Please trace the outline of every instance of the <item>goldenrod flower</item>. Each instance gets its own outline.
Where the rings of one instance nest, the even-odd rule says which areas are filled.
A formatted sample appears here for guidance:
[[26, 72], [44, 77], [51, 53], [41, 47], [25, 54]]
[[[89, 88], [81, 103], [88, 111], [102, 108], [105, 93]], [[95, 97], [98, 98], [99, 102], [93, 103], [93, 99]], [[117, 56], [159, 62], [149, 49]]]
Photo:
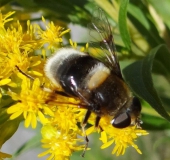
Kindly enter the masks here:
[[[10, 66], [9, 65], [8, 61], [6, 61], [6, 57], [4, 60], [1, 56], [0, 59], [0, 89], [3, 85], [4, 86], [10, 83], [11, 81], [10, 77], [8, 76], [10, 76], [12, 71]], [[1, 91], [0, 93], [0, 99], [2, 96]]]
[[[5, 79], [0, 80], [0, 87], [4, 85], [9, 84], [11, 81], [11, 79], [7, 78]], [[2, 96], [1, 91], [0, 93], [0, 99]]]
[[38, 38], [39, 38], [41, 43], [43, 44], [41, 45], [47, 44], [45, 43], [49, 44], [48, 48], [51, 49], [49, 48], [53, 48], [57, 47], [57, 49], [60, 45], [62, 41], [63, 43], [62, 36], [70, 31], [70, 29], [64, 30], [65, 29], [59, 26], [54, 25], [54, 24], [55, 23], [51, 22], [47, 24], [46, 23], [45, 19], [43, 18], [45, 17], [42, 17], [42, 21], [43, 21], [46, 27], [46, 29], [44, 32], [38, 25], [37, 28]]
[[29, 56], [29, 53], [25, 51], [25, 52], [22, 53], [8, 54], [9, 59], [8, 62], [11, 67], [16, 74], [19, 71], [16, 68], [17, 65], [18, 67], [18, 68], [24, 72], [24, 73], [29, 74], [36, 76], [41, 76], [43, 75], [43, 71], [42, 68], [44, 64], [42, 63], [44, 63], [41, 57], [39, 56]]
[[17, 27], [14, 27], [12, 26], [6, 30], [5, 34], [1, 35], [0, 38], [1, 42], [0, 43], [1, 48], [1, 52], [8, 53], [18, 53], [18, 51], [24, 50], [28, 52], [33, 51], [33, 49], [38, 49], [39, 47], [37, 43], [39, 42], [35, 40], [34, 33], [35, 35], [34, 29], [32, 25], [31, 26], [28, 20], [27, 24], [28, 24], [27, 32], [23, 32], [23, 29], [18, 20], [17, 23]]
[[9, 59], [5, 57], [1, 56], [0, 59], [0, 80], [3, 79], [9, 78], [11, 74], [12, 70], [10, 65], [9, 64]]
[[7, 114], [12, 114], [10, 117], [10, 119], [14, 119], [18, 117], [23, 114], [25, 121], [25, 127], [29, 127], [30, 123], [32, 126], [32, 128], [35, 128], [37, 124], [37, 117], [40, 119], [41, 123], [46, 123], [47, 119], [46, 119], [44, 114], [46, 114], [52, 116], [53, 116], [53, 113], [46, 104], [46, 100], [48, 99], [49, 93], [42, 90], [40, 81], [37, 79], [34, 80], [33, 84], [31, 84], [31, 80], [27, 78], [24, 78], [21, 85], [21, 92], [18, 94], [10, 91], [8, 94], [12, 97], [12, 99], [16, 101], [17, 103], [8, 108], [7, 112], [9, 113]]
[[[69, 39], [69, 42], [72, 48], [77, 49], [77, 43], [72, 41], [72, 39]], [[85, 46], [86, 47], [81, 47], [79, 50], [82, 52], [87, 52], [89, 46], [87, 42]]]
[[[8, 12], [7, 14], [3, 15], [2, 14], [0, 11], [0, 28], [3, 28], [5, 24], [6, 23], [14, 19], [12, 18], [8, 18], [15, 13], [14, 11], [12, 12]], [[0, 31], [0, 33], [1, 33], [1, 32]]]
[[139, 154], [142, 154], [138, 147], [134, 142], [139, 136], [143, 135], [147, 135], [148, 133], [144, 130], [141, 129], [136, 126], [130, 126], [125, 128], [119, 129], [120, 128], [115, 128], [109, 123], [109, 119], [105, 117], [101, 119], [100, 124], [100, 125], [103, 130], [101, 133], [101, 137], [100, 140], [104, 143], [101, 147], [101, 149], [107, 148], [108, 147], [112, 144], [114, 143], [115, 145], [114, 150], [113, 148], [112, 154], [116, 154], [117, 156], [122, 155], [125, 153], [126, 148], [130, 146], [134, 147]]
[[[77, 142], [81, 141], [81, 140], [77, 138], [77, 135], [75, 131], [69, 128], [61, 129], [55, 127], [50, 125], [45, 125], [47, 126], [43, 126], [42, 130], [42, 134], [43, 138], [41, 142], [43, 143], [43, 148], [47, 148], [48, 150], [38, 155], [38, 157], [40, 157], [50, 154], [50, 156], [46, 159], [49, 160], [68, 160], [71, 158], [69, 158], [72, 154], [72, 152], [80, 150], [83, 150], [84, 146], [82, 145], [78, 145]], [[57, 123], [66, 123], [62, 121], [61, 121]]]
[[67, 160], [72, 154], [72, 152], [84, 149], [84, 145], [79, 145], [78, 142], [84, 141], [81, 139], [77, 138], [79, 134], [80, 136], [81, 134], [81, 128], [78, 127], [77, 124], [80, 115], [78, 111], [78, 108], [69, 106], [65, 106], [58, 106], [53, 110], [54, 112], [54, 116], [48, 119], [48, 123], [42, 127], [42, 138], [43, 136], [42, 143], [43, 143], [42, 147], [47, 149], [48, 150], [44, 152], [40, 154], [39, 153], [39, 157], [43, 156], [47, 154], [50, 154], [48, 160], [53, 160], [51, 159], [60, 160]]

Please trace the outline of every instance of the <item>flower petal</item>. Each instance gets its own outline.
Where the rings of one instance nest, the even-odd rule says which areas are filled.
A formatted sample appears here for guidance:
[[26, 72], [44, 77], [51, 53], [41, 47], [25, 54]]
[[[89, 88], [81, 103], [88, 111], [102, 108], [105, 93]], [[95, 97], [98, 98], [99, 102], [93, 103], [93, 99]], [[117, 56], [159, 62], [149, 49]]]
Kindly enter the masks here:
[[11, 79], [4, 79], [0, 80], [0, 86], [5, 85], [11, 82]]
[[103, 144], [100, 148], [103, 149], [109, 147], [113, 142], [114, 144], [114, 139], [113, 139], [109, 141], [108, 142]]
[[100, 139], [103, 143], [107, 143], [107, 136], [105, 131], [103, 131], [102, 130]]
[[26, 128], [28, 128], [31, 122], [32, 116], [33, 115], [29, 112], [25, 120], [25, 124], [24, 124]]
[[43, 113], [40, 111], [38, 111], [38, 116], [40, 120], [40, 121], [44, 126], [48, 121], [45, 117]]
[[7, 109], [7, 113], [9, 114], [17, 112], [21, 110], [19, 104], [16, 104], [12, 106]]
[[32, 118], [31, 122], [32, 128], [36, 128], [37, 124], [37, 121], [36, 116], [33, 112], [32, 114]]
[[11, 121], [12, 120], [20, 116], [23, 112], [24, 111], [20, 111], [13, 113], [10, 117]]

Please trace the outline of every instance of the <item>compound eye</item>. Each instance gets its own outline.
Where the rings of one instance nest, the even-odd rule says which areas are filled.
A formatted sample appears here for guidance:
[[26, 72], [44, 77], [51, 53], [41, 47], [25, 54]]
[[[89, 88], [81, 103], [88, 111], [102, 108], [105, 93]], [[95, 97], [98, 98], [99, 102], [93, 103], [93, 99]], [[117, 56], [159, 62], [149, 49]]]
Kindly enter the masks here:
[[123, 112], [125, 113], [122, 113], [116, 116], [111, 122], [112, 125], [116, 128], [123, 128], [128, 127], [131, 123], [131, 117], [130, 116], [127, 112]]

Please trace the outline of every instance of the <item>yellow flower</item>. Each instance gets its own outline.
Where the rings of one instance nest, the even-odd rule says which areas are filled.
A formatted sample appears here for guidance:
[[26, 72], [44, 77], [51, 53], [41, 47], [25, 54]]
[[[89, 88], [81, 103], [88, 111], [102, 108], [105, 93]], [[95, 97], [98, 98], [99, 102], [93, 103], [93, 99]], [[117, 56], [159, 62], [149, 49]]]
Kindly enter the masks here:
[[18, 71], [16, 68], [16, 66], [25, 73], [28, 74], [30, 74], [34, 76], [34, 77], [37, 76], [41, 76], [45, 73], [42, 72], [44, 72], [42, 68], [44, 66], [44, 62], [41, 57], [42, 56], [29, 56], [29, 53], [25, 52], [21, 53], [10, 54], [8, 55], [9, 59], [9, 63], [11, 67], [11, 69], [12, 67], [15, 73], [19, 72]]
[[[7, 78], [5, 79], [0, 80], [0, 87], [4, 85], [9, 84], [11, 81], [11, 79]], [[0, 93], [0, 99], [2, 96], [1, 91]]]
[[[22, 41], [21, 46], [20, 48], [25, 50], [28, 51], [33, 51], [40, 48], [40, 46], [39, 42], [36, 38], [35, 33], [36, 35], [36, 31], [34, 30], [36, 30], [35, 26], [31, 24], [29, 20], [27, 22], [27, 28], [26, 32], [23, 32], [22, 37]], [[19, 23], [18, 25], [20, 25]]]
[[46, 22], [44, 18], [42, 16], [42, 21], [43, 21], [46, 27], [46, 29], [44, 32], [38, 25], [37, 28], [38, 37], [40, 40], [42, 45], [46, 44], [47, 43], [49, 44], [48, 48], [51, 49], [49, 48], [53, 48], [57, 47], [57, 49], [60, 45], [62, 41], [63, 43], [62, 36], [70, 31], [70, 29], [64, 30], [65, 29], [59, 26], [53, 25], [55, 24], [53, 22], [48, 23], [50, 24], [46, 24]]
[[[3, 15], [2, 14], [0, 11], [0, 28], [3, 28], [5, 24], [6, 23], [14, 19], [12, 18], [8, 18], [15, 13], [14, 11], [12, 12], [8, 12], [7, 14]], [[1, 33], [1, 32], [0, 31], [0, 33]]]
[[[79, 50], [82, 52], [87, 52], [88, 51], [88, 47], [89, 47], [88, 43], [86, 43], [85, 47], [81, 47]], [[73, 40], [69, 39], [69, 42], [72, 48], [77, 49], [77, 43], [72, 41]]]
[[[78, 119], [80, 115], [79, 112], [78, 107], [74, 106], [75, 107], [71, 107], [71, 105], [62, 106], [62, 108], [60, 105], [56, 107], [55, 112], [53, 109], [54, 115], [54, 117], [50, 118], [49, 121], [50, 124], [55, 126], [56, 127], [64, 130], [69, 129], [71, 129], [78, 133], [81, 133], [81, 131], [77, 125]], [[63, 123], [58, 123], [58, 122], [62, 122]], [[67, 120], [66, 118], [67, 116]], [[63, 102], [64, 104], [64, 101]]]
[[46, 123], [47, 119], [45, 118], [45, 114], [52, 116], [53, 116], [53, 113], [46, 104], [47, 98], [48, 100], [49, 93], [42, 90], [40, 81], [38, 80], [40, 79], [35, 79], [32, 85], [32, 81], [31, 80], [27, 78], [23, 78], [23, 80], [21, 86], [21, 92], [18, 94], [15, 93], [10, 91], [8, 94], [12, 97], [12, 99], [16, 101], [16, 104], [13, 105], [8, 108], [7, 112], [8, 114], [12, 114], [10, 117], [10, 119], [14, 119], [18, 117], [23, 114], [25, 121], [25, 127], [29, 127], [30, 123], [32, 126], [32, 128], [35, 128], [37, 124], [37, 117], [40, 119], [41, 123]]
[[1, 56], [0, 59], [0, 80], [3, 79], [9, 78], [12, 72], [12, 69], [10, 65], [9, 64], [9, 59], [5, 57]]
[[[38, 157], [40, 157], [50, 154], [50, 156], [46, 159], [51, 160], [67, 160], [71, 159], [69, 158], [72, 154], [72, 152], [80, 150], [83, 150], [84, 146], [82, 145], [78, 145], [77, 142], [81, 141], [81, 140], [77, 138], [77, 135], [75, 131], [68, 128], [65, 128], [65, 130], [61, 129], [62, 130], [57, 129], [54, 127], [50, 125], [45, 125], [47, 126], [43, 126], [42, 131], [41, 130], [43, 138], [41, 142], [43, 143], [42, 147], [45, 148], [49, 149], [48, 150], [38, 155]], [[65, 123], [61, 121], [57, 123]]]
[[5, 29], [5, 33], [0, 35], [0, 44], [1, 52], [5, 54], [12, 53], [24, 52], [23, 51], [23, 50], [27, 52], [33, 51], [33, 49], [38, 49], [39, 47], [38, 42], [35, 38], [34, 34], [34, 29], [32, 25], [31, 25], [29, 21], [27, 23], [27, 30], [24, 34], [22, 26], [20, 24], [18, 20], [17, 22], [17, 27], [14, 27], [12, 26], [6, 30]]
[[48, 150], [44, 152], [40, 154], [39, 153], [39, 157], [46, 155], [46, 154], [50, 154], [48, 160], [53, 160], [51, 159], [60, 160], [67, 160], [71, 156], [72, 152], [82, 150], [84, 149], [84, 145], [79, 145], [78, 142], [85, 141], [76, 137], [79, 137], [77, 136], [82, 134], [82, 133], [81, 129], [77, 126], [78, 119], [80, 115], [77, 107], [73, 107], [66, 105], [68, 106], [57, 106], [54, 110], [53, 108], [54, 113], [54, 117], [48, 118], [48, 122], [42, 129], [42, 135], [43, 139], [42, 140], [43, 145], [42, 147]]
[[100, 125], [103, 130], [101, 133], [101, 135], [100, 140], [104, 143], [101, 147], [101, 149], [107, 148], [108, 147], [112, 144], [114, 143], [115, 145], [114, 150], [113, 148], [112, 154], [116, 154], [117, 156], [122, 155], [124, 154], [127, 147], [131, 146], [136, 149], [136, 151], [140, 154], [142, 154], [138, 147], [134, 142], [139, 136], [143, 135], [147, 135], [148, 133], [144, 130], [141, 129], [136, 126], [130, 126], [125, 128], [119, 129], [120, 128], [115, 128], [109, 123], [109, 119], [108, 119], [105, 117], [101, 119], [100, 124]]
[[[0, 58], [0, 87], [1, 89], [3, 85], [4, 86], [10, 83], [11, 81], [10, 77], [9, 76], [11, 75], [12, 71], [7, 60], [6, 61], [6, 57], [4, 60], [1, 56]], [[2, 97], [1, 90], [0, 92], [0, 99]]]

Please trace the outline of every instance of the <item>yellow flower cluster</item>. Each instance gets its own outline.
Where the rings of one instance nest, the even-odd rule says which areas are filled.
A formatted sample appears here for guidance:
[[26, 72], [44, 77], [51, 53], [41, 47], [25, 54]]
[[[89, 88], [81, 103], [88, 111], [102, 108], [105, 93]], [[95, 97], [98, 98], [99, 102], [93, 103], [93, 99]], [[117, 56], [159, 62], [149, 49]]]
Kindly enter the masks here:
[[[35, 129], [39, 121], [43, 126], [41, 130], [42, 136], [42, 147], [48, 150], [38, 155], [40, 157], [49, 154], [48, 160], [67, 160], [71, 156], [73, 152], [80, 150], [84, 150], [85, 145], [80, 145], [80, 142], [84, 140], [82, 129], [77, 125], [81, 123], [86, 111], [77, 107], [78, 101], [72, 98], [67, 98], [53, 92], [54, 89], [49, 80], [45, 77], [43, 69], [46, 59], [46, 53], [54, 52], [57, 48], [61, 47], [62, 41], [63, 41], [62, 36], [70, 31], [69, 29], [65, 30], [61, 26], [56, 26], [53, 22], [47, 23], [43, 17], [42, 20], [47, 30], [42, 30], [40, 26], [31, 24], [30, 21], [27, 21], [27, 28], [25, 32], [21, 25], [18, 21], [16, 27], [12, 26], [6, 29], [5, 24], [10, 21], [12, 21], [12, 18], [8, 18], [15, 12], [11, 12], [5, 15], [0, 14], [0, 106], [7, 108], [7, 113], [10, 115], [9, 120], [17, 119], [20, 121], [24, 120], [26, 128], [30, 126]], [[102, 149], [107, 147], [114, 143], [116, 143], [112, 153], [116, 153], [118, 155], [124, 154], [127, 147], [131, 146], [135, 148], [137, 152], [142, 153], [134, 143], [134, 140], [141, 135], [146, 135], [147, 132], [134, 126], [123, 129], [118, 129], [111, 126], [106, 116], [100, 120], [100, 125], [103, 131], [98, 130], [101, 134], [100, 138], [103, 142]], [[95, 115], [92, 114], [88, 122], [93, 126], [86, 130], [86, 134], [88, 135], [95, 131], [94, 124]], [[0, 152], [0, 160], [4, 157], [10, 157], [7, 154]], [[11, 103], [7, 105], [5, 102], [5, 97], [11, 98]], [[70, 40], [71, 47], [76, 48], [77, 44]], [[0, 137], [0, 141], [4, 142], [6, 140], [1, 140], [5, 137]], [[87, 47], [80, 49], [83, 50], [88, 48]], [[0, 127], [2, 129], [1, 124]]]

